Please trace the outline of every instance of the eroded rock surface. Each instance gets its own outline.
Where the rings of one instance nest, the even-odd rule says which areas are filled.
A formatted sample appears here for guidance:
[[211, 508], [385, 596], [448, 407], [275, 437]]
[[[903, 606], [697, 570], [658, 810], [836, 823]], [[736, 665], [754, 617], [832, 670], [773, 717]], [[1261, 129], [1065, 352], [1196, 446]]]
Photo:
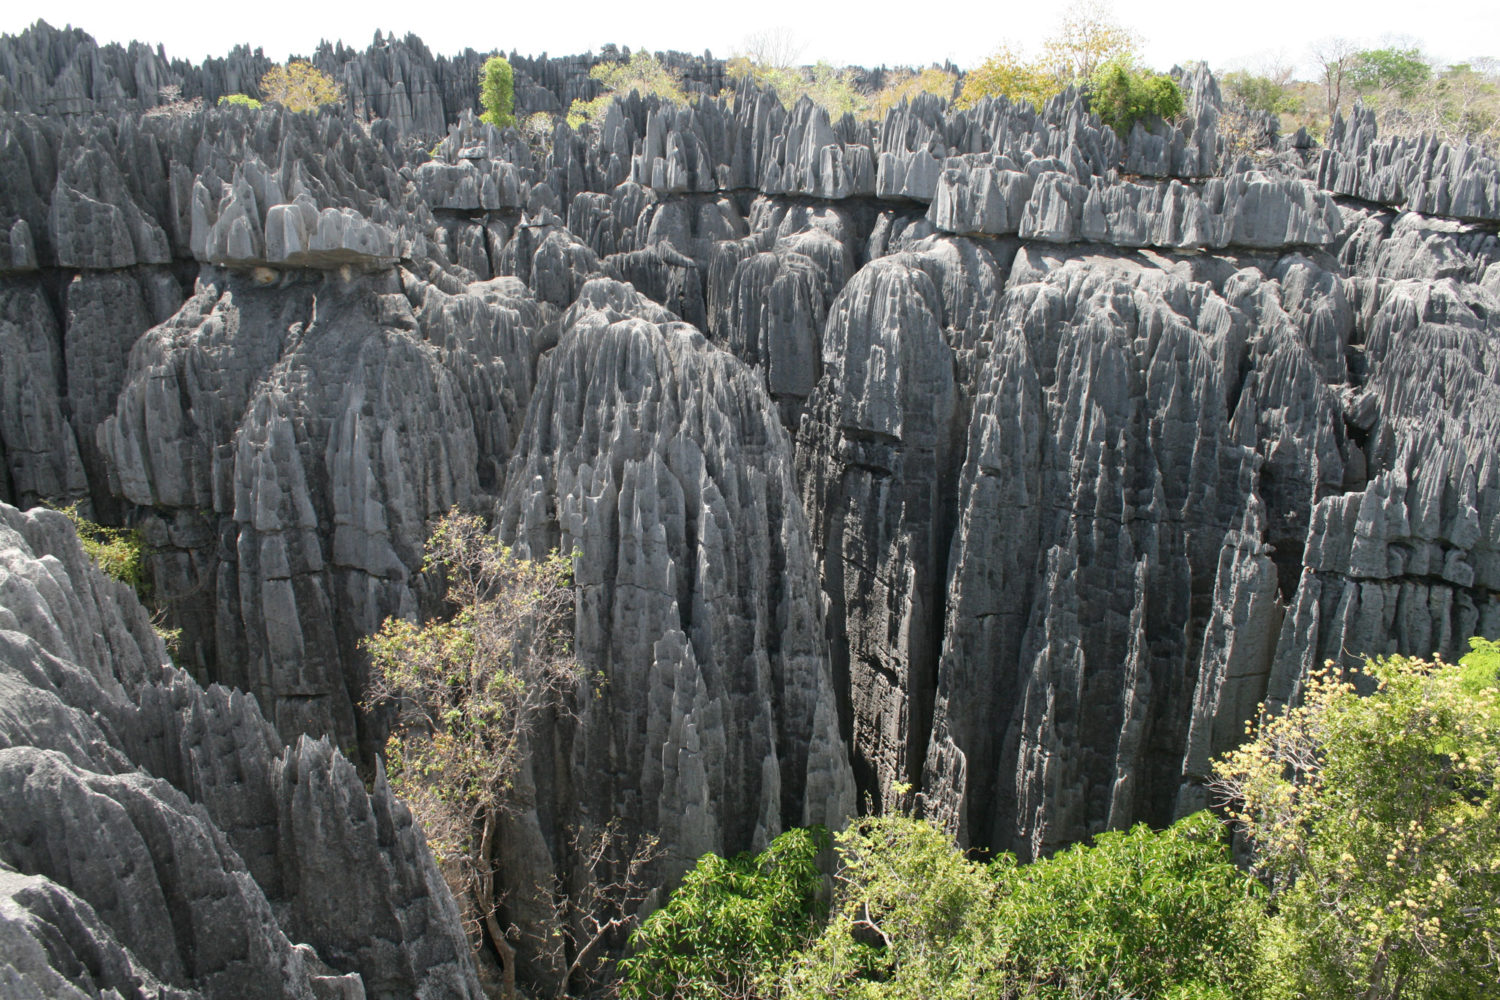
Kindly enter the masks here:
[[210, 997], [319, 997], [340, 980], [372, 997], [479, 995], [467, 941], [420, 832], [379, 775], [371, 792], [343, 757], [319, 740], [284, 747], [252, 698], [216, 685], [206, 689], [173, 668], [134, 593], [94, 569], [62, 514], [0, 506], [0, 881], [0, 935], [8, 942], [0, 969], [8, 996]]
[[[566, 870], [569, 832], [623, 818], [627, 831], [657, 833], [666, 851], [660, 869], [674, 878], [705, 852], [752, 851], [792, 825], [839, 824], [854, 810], [854, 787], [841, 738], [807, 527], [793, 480], [791, 443], [751, 370], [627, 286], [601, 278], [590, 283], [564, 319], [561, 339], [545, 363], [499, 509], [500, 531], [534, 555], [556, 548], [573, 552], [577, 598], [575, 645], [584, 667], [602, 679], [595, 695], [580, 697], [576, 717], [538, 736], [524, 811], [504, 839], [511, 858], [541, 857]], [[516, 882], [514, 916], [535, 919], [525, 900], [534, 887]], [[507, 880], [528, 869], [518, 863], [506, 869]]]
[[[418, 568], [430, 522], [454, 503], [496, 512], [498, 531], [531, 551], [577, 550], [577, 644], [600, 695], [539, 735], [506, 842], [507, 916], [539, 933], [552, 913], [551, 888], [578, 878], [570, 836], [619, 816], [628, 836], [659, 832], [665, 882], [703, 851], [750, 849], [790, 825], [913, 801], [972, 843], [1029, 854], [1204, 804], [1201, 778], [1259, 705], [1296, 698], [1308, 669], [1370, 653], [1459, 654], [1468, 635], [1500, 633], [1495, 318], [1500, 314], [1494, 159], [1466, 146], [1379, 137], [1371, 116], [1340, 118], [1326, 149], [1253, 118], [1263, 149], [1242, 156], [1220, 125], [1226, 103], [1202, 66], [1178, 72], [1188, 107], [1117, 136], [1076, 91], [1038, 107], [992, 98], [963, 110], [928, 95], [891, 109], [879, 123], [728, 86], [721, 60], [665, 54], [696, 98], [688, 108], [630, 94], [581, 134], [556, 120], [549, 136], [488, 127], [476, 118], [478, 54], [433, 57], [416, 38], [325, 46], [312, 56], [350, 99], [324, 115], [163, 105], [163, 86], [190, 98], [254, 91], [265, 57], [240, 49], [195, 68], [42, 26], [0, 42], [0, 500], [78, 503], [110, 522], [140, 526], [171, 623], [184, 627], [182, 666], [247, 694], [193, 693], [183, 675], [140, 703], [164, 735], [174, 719], [227, 712], [255, 754], [242, 801], [197, 778], [169, 735], [150, 736], [140, 723], [92, 722], [29, 695], [7, 726], [57, 731], [36, 772], [117, 803], [149, 796], [126, 762], [145, 767], [204, 809], [271, 905], [276, 933], [315, 938], [318, 960], [396, 992], [419, 965], [397, 947], [425, 917], [363, 898], [357, 920], [295, 895], [285, 850], [331, 871], [335, 858], [383, 870], [367, 839], [310, 846], [285, 796], [315, 796], [379, 843], [399, 826], [381, 791], [357, 796], [333, 745], [370, 762], [382, 736], [362, 710], [360, 639], [387, 616], [435, 609]], [[135, 931], [76, 887], [5, 881], [15, 927], [104, 928], [129, 950]], [[598, 96], [588, 71], [621, 51], [553, 59], [514, 56], [518, 114]], [[103, 981], [169, 975], [135, 957], [92, 961]], [[59, 931], [56, 954], [88, 955], [103, 931]]]

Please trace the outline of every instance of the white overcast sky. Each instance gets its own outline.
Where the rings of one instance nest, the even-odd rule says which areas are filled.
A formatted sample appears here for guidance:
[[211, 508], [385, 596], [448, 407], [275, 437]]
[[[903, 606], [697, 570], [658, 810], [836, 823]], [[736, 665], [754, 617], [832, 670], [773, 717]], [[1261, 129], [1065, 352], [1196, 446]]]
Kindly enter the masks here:
[[[103, 42], [136, 40], [164, 46], [168, 56], [197, 61], [243, 43], [262, 48], [273, 61], [310, 52], [322, 38], [361, 48], [369, 44], [375, 30], [418, 34], [435, 54], [452, 54], [467, 48], [561, 55], [596, 50], [606, 43], [730, 56], [757, 30], [790, 27], [802, 47], [801, 60], [864, 65], [921, 65], [949, 60], [968, 68], [1003, 42], [1034, 49], [1053, 27], [1061, 0], [967, 2], [963, 0], [819, 2], [812, 0], [762, 0], [742, 5], [722, 0], [593, 3], [589, 0], [509, 0], [460, 4], [386, 0], [349, 3], [216, 4], [111, 0], [9, 0], [0, 11], [0, 33], [16, 34], [40, 17], [58, 28], [71, 23]], [[1307, 66], [1311, 44], [1336, 35], [1369, 47], [1395, 40], [1416, 44], [1443, 62], [1500, 54], [1500, 0], [1254, 0], [1248, 3], [1114, 0], [1115, 18], [1144, 38], [1146, 61], [1160, 70], [1191, 59], [1204, 59], [1217, 68], [1253, 68], [1276, 62]]]

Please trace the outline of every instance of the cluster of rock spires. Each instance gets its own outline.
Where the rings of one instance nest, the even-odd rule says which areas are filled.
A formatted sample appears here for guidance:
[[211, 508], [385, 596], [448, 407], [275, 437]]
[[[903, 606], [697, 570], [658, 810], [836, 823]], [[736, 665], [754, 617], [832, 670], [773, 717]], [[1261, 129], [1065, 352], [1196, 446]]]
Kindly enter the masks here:
[[[40, 26], [0, 46], [0, 441], [0, 499], [22, 507], [69, 503], [145, 533], [157, 595], [183, 634], [179, 669], [165, 668], [140, 609], [85, 568], [56, 516], [4, 512], [5, 704], [0, 823], [28, 823], [109, 799], [147, 852], [121, 864], [149, 882], [151, 850], [197, 852], [205, 895], [255, 913], [253, 942], [219, 959], [192, 958], [198, 867], [162, 887], [176, 934], [151, 940], [116, 904], [105, 867], [52, 855], [57, 839], [5, 828], [0, 932], [39, 941], [17, 974], [99, 995], [119, 980], [238, 997], [237, 977], [281, 969], [291, 993], [357, 974], [375, 996], [474, 989], [459, 930], [404, 812], [378, 779], [370, 794], [329, 741], [371, 762], [384, 734], [364, 712], [360, 641], [386, 616], [430, 613], [439, 598], [419, 569], [427, 527], [452, 505], [489, 511], [507, 542], [576, 552], [578, 655], [606, 682], [575, 714], [538, 733], [502, 850], [510, 921], [540, 933], [554, 910], [544, 888], [570, 884], [570, 836], [618, 817], [626, 834], [661, 833], [665, 881], [703, 852], [754, 849], [784, 828], [892, 806], [911, 785], [921, 808], [974, 844], [1032, 855], [1138, 819], [1162, 823], [1205, 802], [1200, 779], [1262, 701], [1285, 703], [1316, 664], [1386, 653], [1459, 655], [1469, 634], [1500, 635], [1500, 163], [1471, 148], [1379, 138], [1368, 114], [1336, 120], [1326, 149], [1294, 136], [1254, 160], [1227, 152], [1217, 83], [1202, 67], [1181, 74], [1188, 114], [1116, 137], [1070, 91], [1039, 110], [991, 99], [965, 111], [923, 96], [871, 124], [725, 82], [720, 62], [678, 59], [702, 98], [686, 109], [630, 95], [581, 135], [559, 122], [543, 149], [475, 121], [477, 55], [435, 60], [416, 39], [317, 53], [352, 98], [339, 114], [159, 109], [159, 85], [196, 97], [249, 89], [264, 61], [243, 49], [197, 68]], [[592, 96], [588, 59], [514, 60], [522, 112]], [[352, 900], [318, 882], [334, 859], [384, 873]]]
[[174, 667], [133, 591], [94, 568], [63, 513], [0, 506], [0, 880], [0, 993], [8, 998], [373, 997], [480, 997], [472, 959], [456, 908], [406, 807], [392, 795], [378, 766], [369, 792], [352, 764], [326, 741], [302, 735], [286, 746], [250, 696], [214, 683], [206, 689]]

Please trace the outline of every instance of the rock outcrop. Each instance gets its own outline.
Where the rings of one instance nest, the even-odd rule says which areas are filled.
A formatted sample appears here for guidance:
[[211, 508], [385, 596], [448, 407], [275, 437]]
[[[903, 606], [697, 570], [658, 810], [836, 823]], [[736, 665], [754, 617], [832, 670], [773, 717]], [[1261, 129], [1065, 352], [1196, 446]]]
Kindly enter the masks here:
[[[1241, 156], [1220, 124], [1225, 100], [1204, 66], [1179, 72], [1186, 113], [1117, 135], [1071, 90], [1038, 107], [990, 98], [964, 110], [924, 95], [868, 123], [725, 79], [721, 61], [667, 54], [695, 98], [687, 108], [632, 93], [585, 130], [497, 130], [475, 119], [478, 53], [436, 58], [414, 37], [314, 53], [350, 98], [321, 116], [162, 104], [163, 85], [190, 98], [253, 90], [268, 61], [244, 48], [194, 67], [38, 25], [0, 50], [0, 500], [69, 504], [146, 533], [158, 598], [183, 634], [182, 667], [251, 695], [266, 717], [250, 725], [247, 695], [190, 693], [185, 675], [134, 681], [165, 721], [219, 702], [255, 750], [254, 810], [199, 784], [168, 737], [137, 747], [138, 723], [59, 737], [32, 762], [75, 798], [148, 801], [130, 767], [86, 765], [99, 742], [208, 810], [196, 849], [215, 872], [240, 858], [275, 917], [253, 948], [223, 959], [222, 969], [282, 956], [274, 934], [309, 941], [321, 961], [392, 992], [416, 974], [396, 942], [418, 922], [384, 885], [416, 885], [363, 840], [319, 841], [276, 803], [312, 795], [388, 851], [398, 805], [353, 795], [349, 769], [321, 737], [372, 764], [383, 735], [366, 712], [359, 642], [384, 616], [432, 613], [439, 597], [419, 570], [428, 525], [453, 503], [495, 512], [499, 534], [529, 551], [576, 551], [578, 650], [600, 694], [537, 733], [505, 854], [509, 920], [538, 933], [577, 873], [569, 838], [617, 818], [626, 837], [662, 834], [664, 883], [702, 851], [751, 849], [787, 826], [912, 801], [974, 844], [1032, 855], [1138, 819], [1162, 823], [1205, 802], [1201, 779], [1260, 704], [1294, 701], [1310, 668], [1379, 653], [1460, 655], [1467, 635], [1500, 633], [1500, 471], [1495, 467], [1500, 266], [1495, 160], [1465, 145], [1380, 137], [1365, 111], [1336, 121], [1326, 149], [1256, 119], [1265, 149]], [[84, 963], [99, 979], [203, 989], [81, 886], [48, 883], [18, 863], [1, 872], [9, 933], [69, 943], [24, 948], [35, 983]], [[384, 872], [355, 919], [299, 896], [279, 844], [291, 843], [316, 873], [346, 858]], [[599, 56], [512, 59], [521, 115], [598, 96], [588, 72]]]
[[580, 699], [575, 717], [534, 738], [532, 771], [521, 796], [527, 807], [504, 836], [515, 918], [528, 920], [525, 858], [545, 857], [566, 875], [570, 831], [597, 829], [617, 817], [629, 832], [652, 832], [661, 838], [663, 875], [675, 879], [703, 854], [756, 850], [791, 825], [840, 824], [854, 810], [854, 786], [839, 725], [828, 652], [820, 625], [817, 576], [793, 476], [791, 443], [751, 370], [626, 285], [597, 278], [564, 317], [562, 337], [546, 361], [497, 513], [501, 531], [533, 556], [558, 548], [573, 552], [577, 598], [575, 646], [582, 664], [601, 678], [597, 695]]
[[235, 997], [480, 996], [467, 941], [420, 832], [378, 773], [371, 792], [339, 752], [306, 736], [286, 748], [251, 698], [216, 685], [206, 689], [173, 668], [134, 593], [93, 568], [63, 514], [0, 507], [0, 692], [0, 937], [7, 941], [0, 976], [7, 996]]

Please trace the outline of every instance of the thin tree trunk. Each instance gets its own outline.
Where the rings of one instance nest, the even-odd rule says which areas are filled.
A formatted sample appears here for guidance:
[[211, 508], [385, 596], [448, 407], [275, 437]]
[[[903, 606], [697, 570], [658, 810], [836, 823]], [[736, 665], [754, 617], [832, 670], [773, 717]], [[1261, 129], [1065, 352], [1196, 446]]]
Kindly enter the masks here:
[[1390, 942], [1388, 938], [1382, 945], [1371, 970], [1368, 987], [1362, 1000], [1377, 1000], [1380, 995], [1379, 990], [1388, 963]]
[[516, 1000], [516, 952], [506, 937], [499, 923], [494, 895], [494, 869], [492, 859], [496, 818], [493, 810], [486, 810], [479, 854], [480, 863], [476, 881], [477, 902], [483, 915], [484, 923], [492, 943], [503, 962], [502, 994], [505, 1000]]

